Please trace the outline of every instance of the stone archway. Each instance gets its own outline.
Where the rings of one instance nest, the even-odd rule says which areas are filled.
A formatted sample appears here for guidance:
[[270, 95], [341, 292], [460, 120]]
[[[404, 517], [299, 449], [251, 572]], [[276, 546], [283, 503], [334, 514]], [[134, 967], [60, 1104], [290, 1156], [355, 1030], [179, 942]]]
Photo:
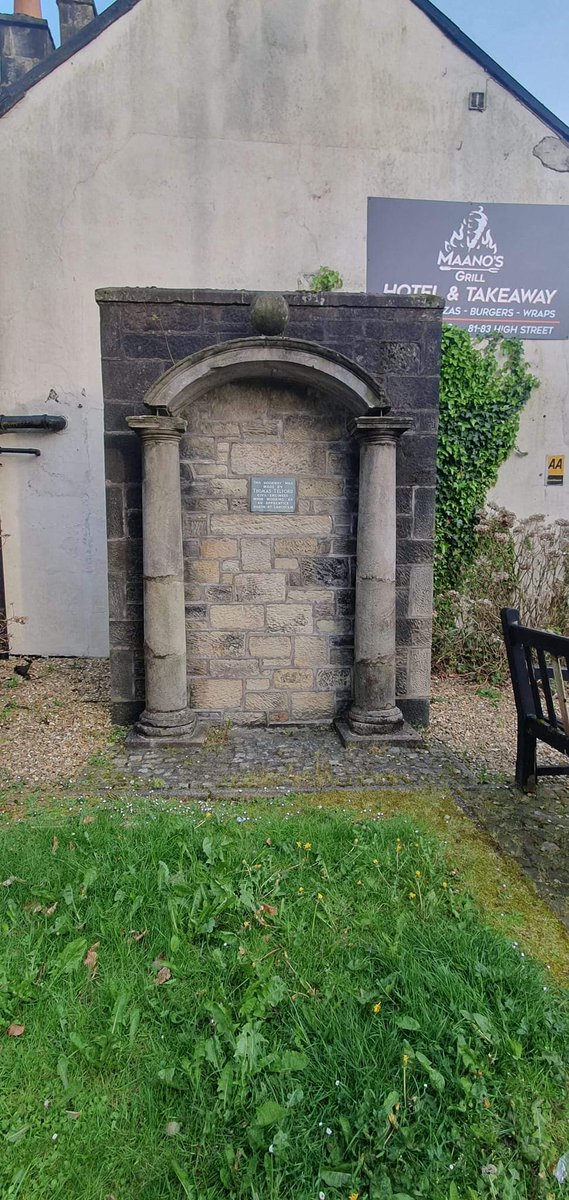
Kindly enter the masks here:
[[216, 386], [246, 378], [261, 378], [320, 387], [356, 416], [386, 408], [383, 393], [377, 381], [371, 375], [345, 356], [323, 346], [299, 339], [284, 338], [250, 337], [212, 346], [177, 363], [150, 388], [144, 399], [145, 407], [156, 413], [166, 412], [173, 416], [179, 415], [194, 401]]
[[396, 498], [395, 455], [397, 438], [410, 427], [410, 422], [389, 416], [380, 386], [370, 375], [344, 356], [318, 345], [295, 339], [253, 338], [220, 344], [177, 363], [148, 390], [144, 402], [149, 415], [128, 418], [128, 425], [140, 436], [143, 452], [144, 603], [146, 706], [137, 728], [142, 735], [176, 742], [192, 740], [197, 733], [197, 717], [188, 701], [179, 445], [187, 427], [184, 414], [214, 387], [246, 379], [315, 387], [351, 413], [349, 432], [360, 442], [360, 479], [355, 590], [355, 636], [353, 701], [345, 723], [338, 723], [342, 736], [370, 736], [408, 741], [413, 737], [395, 703], [396, 626], [395, 622]]

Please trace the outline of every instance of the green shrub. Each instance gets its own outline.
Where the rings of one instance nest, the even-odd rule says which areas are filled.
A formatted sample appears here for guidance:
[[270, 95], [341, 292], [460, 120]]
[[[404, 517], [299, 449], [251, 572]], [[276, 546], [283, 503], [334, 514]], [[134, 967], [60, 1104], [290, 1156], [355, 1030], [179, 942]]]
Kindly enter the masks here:
[[435, 572], [436, 591], [440, 593], [460, 585], [466, 564], [471, 562], [475, 545], [475, 529], [477, 514], [484, 506], [489, 489], [496, 483], [499, 469], [513, 450], [519, 427], [520, 414], [534, 388], [538, 385], [525, 360], [522, 342], [493, 337], [482, 345], [474, 341], [466, 331], [447, 325], [443, 326], [438, 460], [436, 546]]
[[490, 488], [496, 483], [499, 469], [514, 449], [521, 413], [538, 382], [525, 362], [523, 343], [494, 336], [484, 342], [474, 341], [465, 330], [443, 326], [435, 547], [435, 613], [432, 656], [436, 669], [451, 670], [479, 679], [499, 680], [507, 674], [498, 612], [503, 605], [519, 606], [527, 623], [557, 627], [566, 621], [569, 571], [565, 530], [559, 524], [553, 532], [542, 517], [516, 524], [514, 515], [503, 510], [490, 511], [479, 521]]
[[343, 285], [343, 279], [339, 272], [332, 268], [321, 265], [320, 270], [310, 276], [310, 290], [313, 292], [325, 292], [342, 289]]
[[433, 658], [437, 669], [463, 674], [477, 680], [501, 681], [507, 677], [508, 669], [500, 624], [500, 608], [507, 606], [518, 608], [525, 624], [567, 634], [569, 630], [569, 521], [547, 522], [541, 514], [517, 522], [514, 514], [490, 504], [474, 527], [474, 543], [471, 561], [465, 565], [459, 586], [440, 591], [436, 598], [433, 634]]

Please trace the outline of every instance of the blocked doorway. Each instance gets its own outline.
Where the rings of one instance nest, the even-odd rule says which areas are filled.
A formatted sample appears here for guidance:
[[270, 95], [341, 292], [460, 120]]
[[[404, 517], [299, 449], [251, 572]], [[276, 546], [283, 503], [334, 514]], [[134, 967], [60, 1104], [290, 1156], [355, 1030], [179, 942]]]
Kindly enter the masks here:
[[[115, 720], [135, 720], [155, 683], [158, 720], [171, 720], [161, 709], [169, 686], [168, 710], [187, 732], [196, 714], [246, 723], [327, 720], [347, 706], [363, 731], [377, 726], [382, 689], [376, 684], [383, 672], [394, 698], [379, 715], [425, 723], [428, 716], [433, 521], [441, 305], [431, 297], [287, 296], [291, 324], [285, 333], [251, 331], [251, 297], [238, 293], [143, 292], [122, 290], [100, 292], [106, 425], [113, 706]], [[284, 507], [272, 512], [254, 507], [252, 488], [270, 489], [276, 480], [288, 494]], [[358, 625], [358, 596], [372, 616], [352, 643], [354, 614]], [[365, 493], [365, 536], [362, 542], [362, 498], [358, 494], [358, 462]], [[360, 543], [355, 555], [357, 505]]]

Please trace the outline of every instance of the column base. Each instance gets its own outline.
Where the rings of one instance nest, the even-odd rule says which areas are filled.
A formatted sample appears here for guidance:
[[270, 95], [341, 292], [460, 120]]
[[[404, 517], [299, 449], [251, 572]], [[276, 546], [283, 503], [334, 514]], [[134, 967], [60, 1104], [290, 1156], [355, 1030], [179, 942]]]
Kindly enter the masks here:
[[352, 732], [365, 736], [374, 735], [385, 735], [396, 732], [403, 726], [404, 722], [402, 713], [398, 707], [393, 706], [378, 710], [369, 710], [353, 705], [347, 715], [347, 722]]
[[424, 741], [419, 732], [405, 722], [398, 708], [376, 712], [364, 712], [352, 709], [346, 718], [335, 719], [334, 726], [344, 746], [372, 744], [399, 746], [409, 748], [423, 747]]
[[136, 724], [127, 737], [127, 744], [131, 746], [155, 744], [156, 746], [195, 745], [202, 745], [206, 736], [204, 729], [198, 724], [197, 715], [187, 708], [182, 710], [171, 712], [155, 712], [144, 710]]

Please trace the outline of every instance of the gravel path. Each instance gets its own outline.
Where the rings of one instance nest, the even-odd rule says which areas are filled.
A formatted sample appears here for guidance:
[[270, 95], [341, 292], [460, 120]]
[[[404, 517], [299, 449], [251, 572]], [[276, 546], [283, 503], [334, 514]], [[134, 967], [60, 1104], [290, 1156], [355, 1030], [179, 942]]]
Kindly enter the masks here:
[[13, 669], [27, 660], [0, 660], [0, 780], [14, 780], [32, 785], [73, 779], [82, 771], [91, 756], [104, 750], [112, 730], [108, 708], [109, 672], [107, 660], [54, 659], [48, 660], [32, 660], [27, 678], [21, 678]]
[[[432, 685], [432, 695], [430, 736], [445, 743], [475, 769], [505, 775], [509, 782], [514, 777], [516, 750], [516, 711], [510, 684], [499, 688], [468, 683], [456, 677], [434, 677]], [[564, 757], [540, 743], [538, 749], [538, 760], [541, 764], [562, 762]], [[557, 781], [569, 789], [569, 776], [566, 781]]]

